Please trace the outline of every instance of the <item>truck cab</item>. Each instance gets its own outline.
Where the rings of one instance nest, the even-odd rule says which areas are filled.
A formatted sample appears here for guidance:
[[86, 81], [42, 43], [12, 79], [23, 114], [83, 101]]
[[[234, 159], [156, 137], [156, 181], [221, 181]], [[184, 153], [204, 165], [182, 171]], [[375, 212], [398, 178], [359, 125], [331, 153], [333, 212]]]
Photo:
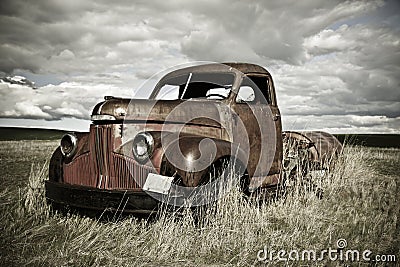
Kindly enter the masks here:
[[[247, 195], [257, 191], [280, 183], [283, 171], [284, 137], [291, 140], [298, 135], [282, 133], [281, 117], [277, 102], [273, 80], [269, 72], [261, 66], [245, 63], [215, 63], [184, 68], [173, 71], [162, 77], [152, 90], [148, 99], [129, 99], [108, 96], [94, 107], [91, 117], [92, 123], [88, 133], [70, 133], [65, 135], [50, 161], [49, 179], [46, 183], [46, 195], [49, 200], [62, 205], [101, 210], [107, 209], [120, 210], [123, 202], [124, 212], [153, 212], [162, 203], [167, 201], [168, 206], [181, 206], [188, 203], [195, 206], [211, 202], [220, 197], [223, 190], [215, 189], [217, 185], [230, 183], [237, 186]], [[314, 141], [308, 139], [310, 148]], [[197, 196], [194, 200], [187, 197]], [[236, 172], [232, 176], [229, 172]]]

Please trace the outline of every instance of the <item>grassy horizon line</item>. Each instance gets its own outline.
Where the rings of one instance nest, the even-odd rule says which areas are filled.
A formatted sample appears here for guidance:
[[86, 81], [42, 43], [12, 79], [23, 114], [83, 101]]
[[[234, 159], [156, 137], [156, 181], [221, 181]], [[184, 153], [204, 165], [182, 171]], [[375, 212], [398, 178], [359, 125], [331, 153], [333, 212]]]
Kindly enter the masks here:
[[[30, 140], [55, 140], [60, 139], [66, 133], [71, 131], [62, 130], [58, 129], [36, 128], [20, 127], [6, 127], [0, 126], [0, 141], [7, 141]], [[370, 147], [391, 147], [400, 148], [400, 134], [365, 134], [354, 133], [350, 134], [332, 134], [337, 137], [341, 143], [344, 143], [352, 145], [360, 145]]]

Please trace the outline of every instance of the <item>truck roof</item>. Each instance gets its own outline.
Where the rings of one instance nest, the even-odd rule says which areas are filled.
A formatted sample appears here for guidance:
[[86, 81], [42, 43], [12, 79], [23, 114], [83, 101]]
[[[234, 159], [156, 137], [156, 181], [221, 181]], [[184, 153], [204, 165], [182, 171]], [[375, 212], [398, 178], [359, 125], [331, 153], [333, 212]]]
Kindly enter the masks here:
[[266, 74], [270, 75], [270, 73], [263, 67], [255, 64], [247, 63], [229, 62], [225, 63], [221, 63], [227, 65], [236, 69], [240, 71], [245, 74], [250, 73], [255, 73]]
[[169, 73], [163, 77], [163, 79], [171, 77], [179, 76], [191, 72], [195, 73], [204, 72], [241, 72], [245, 74], [252, 73], [264, 74], [270, 76], [270, 73], [264, 68], [256, 64], [244, 63], [229, 62], [227, 63], [213, 63], [195, 66], [188, 67], [176, 70]]

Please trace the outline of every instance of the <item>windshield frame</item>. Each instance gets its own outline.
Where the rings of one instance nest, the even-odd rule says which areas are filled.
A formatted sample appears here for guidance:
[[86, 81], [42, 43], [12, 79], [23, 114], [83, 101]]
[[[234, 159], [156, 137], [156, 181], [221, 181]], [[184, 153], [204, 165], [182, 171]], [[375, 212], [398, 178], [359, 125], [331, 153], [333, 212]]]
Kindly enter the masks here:
[[[219, 72], [200, 72], [195, 72], [181, 73], [178, 75], [171, 76], [169, 75], [160, 80], [155, 87], [152, 93], [150, 94], [149, 99], [160, 100], [165, 100], [161, 98], [159, 99], [157, 98], [162, 88], [166, 85], [177, 86], [179, 87], [184, 86], [183, 91], [184, 92], [178, 91], [178, 97], [169, 100], [178, 100], [203, 98], [204, 97], [184, 97], [192, 90], [197, 90], [194, 88], [189, 88], [194, 85], [203, 82], [210, 85], [214, 84], [217, 86], [214, 88], [207, 88], [210, 90], [219, 88], [218, 84], [222, 90], [222, 88], [229, 89], [225, 98], [223, 99], [217, 99], [220, 100], [229, 99], [234, 89], [236, 80], [236, 76], [234, 72], [225, 72], [227, 71]], [[198, 74], [202, 75], [220, 75], [218, 74], [229, 76], [230, 83], [228, 88], [223, 84], [219, 84], [218, 81], [203, 79], [198, 80]], [[186, 78], [185, 83], [177, 84], [169, 83], [167, 82], [176, 79], [181, 79]], [[206, 100], [217, 100], [215, 99], [204, 98]], [[180, 91], [182, 89], [176, 88]]]
[[[210, 74], [214, 75], [219, 74], [227, 74], [232, 75], [232, 86], [228, 94], [225, 99], [204, 99], [207, 100], [215, 100], [224, 101], [232, 98], [232, 93], [235, 92], [237, 87], [240, 82], [241, 78], [239, 74], [233, 69], [227, 69], [207, 71], [201, 70], [203, 71], [197, 71], [194, 69], [189, 69], [185, 72], [173, 73], [168, 74], [165, 76], [157, 83], [149, 97], [149, 99], [154, 100], [164, 100], [162, 99], [158, 99], [156, 98], [158, 95], [162, 87], [166, 84], [168, 80], [173, 79], [187, 75], [185, 76], [190, 77], [188, 76], [192, 74], [194, 76], [196, 76], [196, 74]], [[185, 98], [181, 99], [182, 96], [177, 96], [180, 97], [174, 100], [189, 100]], [[191, 99], [195, 99], [197, 98], [193, 98]]]

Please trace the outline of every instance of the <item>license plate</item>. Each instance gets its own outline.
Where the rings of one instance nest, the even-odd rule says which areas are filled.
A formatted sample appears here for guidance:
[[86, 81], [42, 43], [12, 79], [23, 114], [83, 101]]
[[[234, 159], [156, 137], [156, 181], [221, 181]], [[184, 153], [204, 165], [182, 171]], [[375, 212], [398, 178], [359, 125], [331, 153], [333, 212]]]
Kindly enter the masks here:
[[172, 182], [174, 178], [175, 177], [172, 177], [164, 176], [152, 173], [149, 173], [147, 177], [146, 181], [143, 187], [143, 190], [162, 194], [168, 194], [171, 187]]

